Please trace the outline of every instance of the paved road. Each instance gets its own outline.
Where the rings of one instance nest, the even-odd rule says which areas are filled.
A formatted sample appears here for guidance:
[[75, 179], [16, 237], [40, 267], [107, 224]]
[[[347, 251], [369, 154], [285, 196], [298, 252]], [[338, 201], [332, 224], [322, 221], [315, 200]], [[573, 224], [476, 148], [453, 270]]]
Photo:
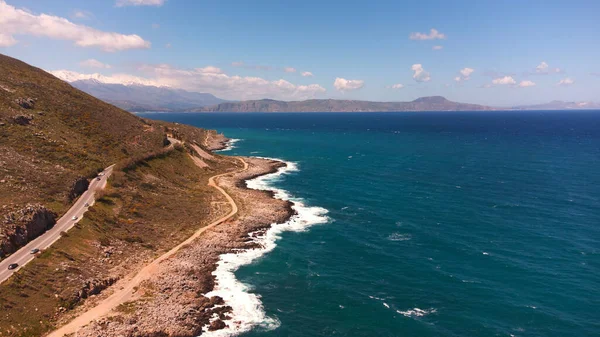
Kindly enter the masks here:
[[[8, 257], [0, 262], [0, 284], [7, 279], [16, 271], [17, 271], [30, 261], [34, 259], [35, 255], [30, 254], [31, 250], [35, 248], [42, 250], [47, 248], [59, 239], [62, 231], [67, 231], [75, 225], [82, 217], [87, 210], [86, 203], [92, 205], [95, 200], [94, 196], [96, 191], [104, 188], [108, 178], [112, 173], [114, 164], [102, 171], [104, 172], [99, 181], [95, 178], [91, 181], [88, 190], [81, 195], [75, 203], [57, 222], [55, 226]], [[8, 265], [16, 262], [20, 266], [13, 270], [8, 270]], [[78, 220], [71, 220], [75, 215]]]

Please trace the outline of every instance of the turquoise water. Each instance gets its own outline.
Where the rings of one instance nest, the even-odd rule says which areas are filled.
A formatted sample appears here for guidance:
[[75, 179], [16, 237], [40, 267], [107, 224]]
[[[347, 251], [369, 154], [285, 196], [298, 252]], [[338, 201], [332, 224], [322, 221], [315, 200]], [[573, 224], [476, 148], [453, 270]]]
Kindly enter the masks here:
[[258, 326], [243, 336], [600, 336], [600, 112], [524, 112], [458, 113], [437, 113], [347, 114], [147, 114], [143, 116], [216, 129], [233, 138], [241, 139], [228, 154], [274, 157], [297, 163], [298, 171], [285, 174], [271, 184], [302, 200], [306, 205], [326, 208], [329, 221], [298, 232], [283, 232], [276, 248], [234, 274], [260, 298], [264, 312], [276, 325]]

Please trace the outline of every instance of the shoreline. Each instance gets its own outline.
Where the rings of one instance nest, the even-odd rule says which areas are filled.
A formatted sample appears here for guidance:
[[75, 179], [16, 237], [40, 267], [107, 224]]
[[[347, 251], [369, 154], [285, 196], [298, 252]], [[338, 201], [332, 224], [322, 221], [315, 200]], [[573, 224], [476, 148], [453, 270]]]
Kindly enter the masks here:
[[[291, 163], [264, 158], [244, 157], [244, 161], [248, 163], [248, 169], [242, 171], [232, 172], [219, 176], [218, 185], [230, 194], [239, 208], [239, 213], [207, 231], [193, 241], [187, 243], [181, 250], [154, 266], [156, 272], [133, 289], [130, 301], [121, 304], [107, 316], [98, 319], [78, 330], [77, 336], [163, 335], [196, 336], [212, 331], [217, 331], [234, 326], [237, 313], [221, 296], [212, 294], [218, 287], [218, 278], [215, 274], [223, 256], [244, 251], [256, 251], [264, 248], [256, 238], [266, 234], [275, 226], [289, 222], [297, 213], [291, 201], [277, 198], [277, 192], [272, 190], [254, 189], [249, 186], [251, 181], [272, 175], [280, 175], [282, 170], [286, 171]], [[228, 140], [223, 136], [218, 139], [218, 145], [226, 146]], [[215, 151], [218, 146], [210, 146], [211, 150]], [[231, 334], [224, 329], [222, 333]], [[127, 304], [127, 310], [121, 307]]]

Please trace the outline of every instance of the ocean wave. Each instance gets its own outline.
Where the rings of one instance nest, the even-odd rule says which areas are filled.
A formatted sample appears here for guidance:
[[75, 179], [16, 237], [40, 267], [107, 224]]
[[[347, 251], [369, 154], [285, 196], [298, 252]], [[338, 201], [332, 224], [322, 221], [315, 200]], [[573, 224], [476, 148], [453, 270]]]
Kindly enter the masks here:
[[236, 148], [235, 144], [240, 141], [242, 141], [242, 139], [238, 139], [232, 138], [227, 141], [225, 149], [217, 150], [214, 152], [223, 152], [230, 151], [235, 148]]
[[404, 311], [397, 310], [397, 313], [401, 314], [407, 317], [422, 317], [429, 314], [438, 312], [436, 311], [438, 310], [434, 308], [426, 309], [415, 308]]
[[412, 236], [408, 234], [403, 234], [396, 232], [395, 232], [391, 234], [386, 238], [390, 241], [406, 241], [411, 240]]
[[216, 278], [214, 290], [206, 294], [207, 297], [216, 296], [222, 297], [227, 305], [232, 306], [232, 318], [225, 323], [229, 325], [225, 329], [214, 331], [207, 331], [208, 327], [204, 327], [203, 336], [235, 336], [255, 328], [267, 330], [276, 329], [280, 324], [279, 319], [267, 316], [260, 300], [260, 295], [249, 293], [249, 287], [235, 278], [235, 271], [242, 266], [247, 265], [275, 248], [282, 232], [289, 231], [305, 231], [309, 227], [316, 224], [328, 223], [329, 219], [326, 215], [329, 211], [320, 207], [306, 206], [301, 198], [295, 198], [283, 189], [275, 188], [273, 184], [281, 180], [283, 176], [299, 170], [297, 164], [292, 162], [286, 162], [286, 166], [281, 168], [276, 172], [246, 181], [248, 188], [260, 190], [271, 190], [276, 198], [291, 201], [296, 214], [283, 224], [274, 224], [262, 234], [249, 232], [249, 236], [262, 248], [249, 249], [221, 255], [216, 270], [212, 273]]

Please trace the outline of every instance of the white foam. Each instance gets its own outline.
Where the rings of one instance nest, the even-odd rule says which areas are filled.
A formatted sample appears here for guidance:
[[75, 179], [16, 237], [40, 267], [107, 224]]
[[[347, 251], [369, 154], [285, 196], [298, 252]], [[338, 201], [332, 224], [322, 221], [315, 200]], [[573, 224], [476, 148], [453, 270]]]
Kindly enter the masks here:
[[393, 232], [395, 233], [390, 234], [387, 239], [391, 241], [407, 241], [412, 239], [411, 235], [407, 234], [402, 234], [397, 232]]
[[401, 314], [407, 317], [422, 317], [429, 314], [437, 312], [437, 309], [433, 308], [423, 310], [423, 309], [418, 308], [415, 308], [404, 311], [397, 310], [397, 313]]
[[215, 152], [221, 152], [230, 151], [235, 148], [236, 148], [235, 144], [240, 141], [242, 141], [242, 139], [237, 139], [231, 138], [226, 142], [226, 146], [225, 148], [220, 150], [216, 150]]
[[286, 162], [286, 167], [279, 168], [277, 172], [255, 178], [247, 181], [248, 188], [273, 191], [276, 198], [294, 202], [292, 207], [297, 213], [286, 222], [282, 224], [272, 224], [270, 228], [263, 233], [248, 233], [259, 248], [243, 250], [221, 255], [216, 269], [213, 273], [216, 278], [215, 289], [204, 296], [219, 296], [223, 298], [226, 305], [232, 306], [232, 319], [224, 321], [228, 325], [225, 329], [209, 332], [207, 326], [203, 327], [204, 332], [201, 336], [235, 336], [255, 328], [267, 330], [275, 329], [281, 324], [276, 317], [268, 317], [265, 312], [259, 295], [247, 292], [250, 288], [235, 278], [235, 271], [242, 266], [249, 264], [275, 248], [282, 232], [289, 231], [304, 231], [312, 225], [329, 222], [325, 208], [305, 206], [302, 199], [292, 197], [287, 191], [273, 187], [273, 183], [277, 182], [285, 175], [299, 170], [297, 164], [292, 162]]

